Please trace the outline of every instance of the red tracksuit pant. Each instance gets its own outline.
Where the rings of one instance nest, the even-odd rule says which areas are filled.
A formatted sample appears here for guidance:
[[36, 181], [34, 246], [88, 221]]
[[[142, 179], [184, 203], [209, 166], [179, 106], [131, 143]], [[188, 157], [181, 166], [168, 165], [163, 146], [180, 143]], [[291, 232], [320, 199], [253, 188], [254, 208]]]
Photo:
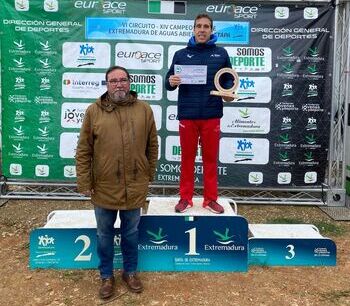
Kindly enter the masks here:
[[180, 195], [181, 199], [190, 200], [192, 199], [194, 190], [194, 173], [195, 159], [198, 147], [198, 142], [200, 142], [202, 153], [204, 192], [204, 200], [217, 200], [217, 175], [217, 168], [219, 147], [220, 127], [220, 118], [212, 118], [214, 119], [196, 120], [180, 120], [179, 126], [179, 130], [181, 150], [181, 164], [180, 187]]

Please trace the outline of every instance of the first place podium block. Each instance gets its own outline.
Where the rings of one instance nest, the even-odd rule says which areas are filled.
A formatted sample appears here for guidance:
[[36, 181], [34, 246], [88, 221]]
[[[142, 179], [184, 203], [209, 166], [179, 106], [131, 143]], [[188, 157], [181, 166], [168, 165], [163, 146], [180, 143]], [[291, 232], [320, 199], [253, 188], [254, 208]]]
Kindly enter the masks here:
[[[150, 198], [147, 214], [141, 216], [139, 228], [139, 271], [238, 271], [243, 272], [248, 270], [248, 223], [244, 218], [236, 214], [237, 210], [234, 201], [227, 199], [219, 199], [219, 203], [225, 207], [225, 214], [216, 215], [206, 210], [201, 207], [201, 199], [194, 199], [194, 207], [182, 215], [174, 212], [174, 207], [179, 199], [176, 198]], [[77, 211], [54, 211], [48, 217], [46, 225], [31, 232], [30, 239], [30, 268], [95, 268], [99, 265], [96, 250], [96, 226], [93, 210], [79, 210]], [[114, 268], [122, 268], [122, 260], [120, 248], [120, 223], [118, 218], [115, 226], [116, 230]], [[232, 204], [235, 210], [231, 209]]]

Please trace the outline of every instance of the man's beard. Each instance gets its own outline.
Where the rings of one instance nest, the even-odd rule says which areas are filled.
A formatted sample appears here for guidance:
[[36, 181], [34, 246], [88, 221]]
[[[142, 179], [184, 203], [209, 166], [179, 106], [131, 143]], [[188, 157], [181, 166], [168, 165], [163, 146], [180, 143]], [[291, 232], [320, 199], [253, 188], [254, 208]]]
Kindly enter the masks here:
[[125, 91], [121, 90], [117, 90], [111, 93], [109, 93], [109, 96], [112, 101], [116, 103], [121, 101], [124, 100], [127, 94]]

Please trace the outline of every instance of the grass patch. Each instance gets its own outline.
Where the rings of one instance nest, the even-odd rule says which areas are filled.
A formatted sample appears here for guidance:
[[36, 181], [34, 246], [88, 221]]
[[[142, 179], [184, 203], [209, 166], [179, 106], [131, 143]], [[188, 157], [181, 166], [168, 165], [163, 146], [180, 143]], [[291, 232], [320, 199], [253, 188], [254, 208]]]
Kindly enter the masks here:
[[296, 218], [289, 218], [283, 217], [279, 217], [277, 218], [269, 219], [268, 218], [266, 223], [275, 224], [304, 224], [303, 220]]
[[313, 223], [319, 230], [322, 235], [330, 235], [339, 236], [345, 233], [346, 232], [344, 228], [340, 226], [333, 223], [322, 221], [317, 221]]
[[345, 299], [350, 298], [350, 290], [342, 290], [340, 291], [336, 291], [326, 292], [321, 294], [322, 299], [325, 300], [332, 302], [334, 304], [336, 304], [340, 302], [340, 300], [344, 298]]

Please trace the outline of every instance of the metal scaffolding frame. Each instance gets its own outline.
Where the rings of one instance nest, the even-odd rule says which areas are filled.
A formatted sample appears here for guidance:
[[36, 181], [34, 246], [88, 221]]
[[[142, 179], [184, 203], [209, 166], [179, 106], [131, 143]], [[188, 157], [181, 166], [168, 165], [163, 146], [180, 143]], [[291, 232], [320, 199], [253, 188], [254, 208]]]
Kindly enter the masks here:
[[[239, 204], [245, 203], [256, 204], [290, 204], [336, 206], [345, 206], [346, 152], [347, 144], [350, 144], [350, 140], [347, 140], [348, 105], [350, 98], [350, 0], [340, 0], [332, 1], [314, 0], [307, 3], [332, 3], [335, 7], [334, 57], [331, 125], [329, 155], [329, 164], [325, 183], [319, 188], [243, 188], [231, 188], [219, 189], [219, 195], [231, 198]], [[41, 199], [64, 200], [89, 200], [77, 192], [76, 185], [72, 183], [58, 182], [17, 181], [0, 176], [0, 199]], [[158, 185], [152, 185], [149, 192], [149, 196], [159, 196], [178, 195], [178, 186]], [[305, 2], [303, 1], [289, 1], [273, 0], [268, 2], [292, 3]], [[196, 195], [201, 194], [201, 187], [195, 190]]]

